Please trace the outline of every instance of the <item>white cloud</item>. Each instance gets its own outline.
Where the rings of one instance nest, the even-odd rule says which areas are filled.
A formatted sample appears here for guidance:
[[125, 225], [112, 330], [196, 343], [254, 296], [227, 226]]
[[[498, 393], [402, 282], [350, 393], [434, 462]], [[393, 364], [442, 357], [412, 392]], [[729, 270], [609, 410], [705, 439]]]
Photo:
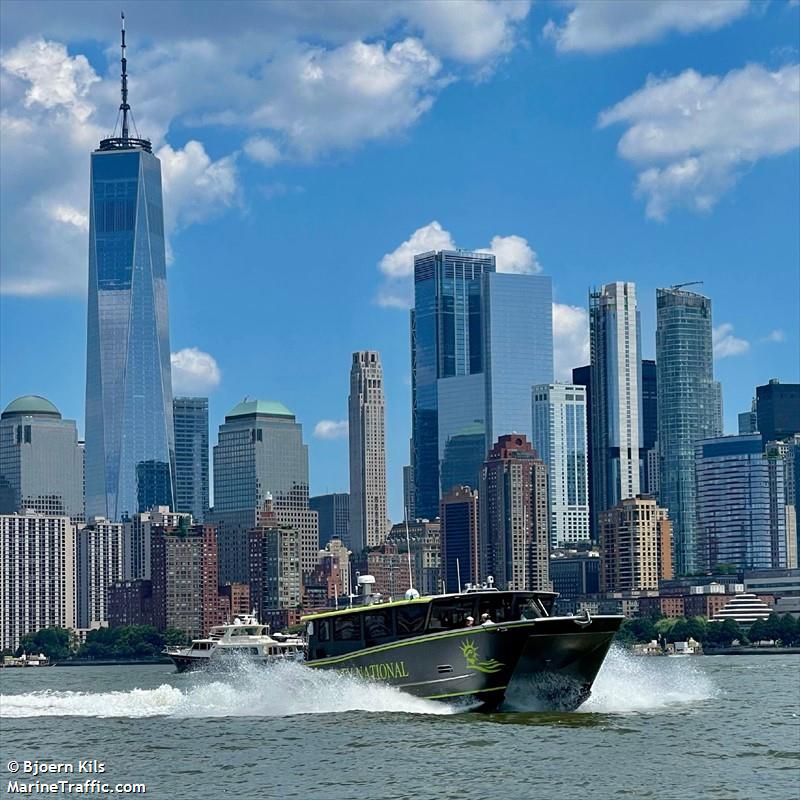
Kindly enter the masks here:
[[571, 381], [573, 368], [588, 364], [590, 359], [589, 340], [589, 327], [588, 312], [583, 307], [553, 303], [553, 325], [554, 363], [556, 379], [560, 381]]
[[194, 347], [190, 347], [171, 354], [171, 361], [173, 394], [178, 395], [204, 395], [213, 390], [219, 385], [221, 378], [221, 372], [216, 361], [213, 356]]
[[[377, 294], [377, 302], [380, 306], [407, 309], [413, 304], [413, 291], [412, 280], [415, 255], [434, 250], [453, 250], [457, 248], [452, 236], [439, 222], [435, 220], [416, 230], [394, 250], [384, 255], [377, 266], [386, 277]], [[531, 274], [540, 272], [542, 268], [536, 253], [525, 238], [514, 234], [507, 236], [493, 236], [489, 248], [479, 248], [476, 252], [495, 254], [498, 272]]]
[[800, 95], [800, 68], [796, 63], [771, 72], [761, 65], [752, 64], [723, 76], [703, 76], [691, 69], [671, 78], [649, 77], [644, 87], [599, 115], [600, 128], [619, 123], [629, 125], [618, 144], [619, 155], [640, 169], [636, 192], [646, 198], [648, 218], [663, 220], [672, 207], [685, 206], [697, 211], [709, 211], [724, 192], [735, 184], [742, 170], [763, 158], [787, 153], [800, 145], [800, 117], [797, 112]]
[[743, 339], [734, 336], [734, 326], [730, 323], [724, 323], [713, 329], [712, 333], [713, 343], [714, 357], [719, 359], [729, 357], [733, 357], [746, 354], [750, 349], [750, 343]]
[[314, 437], [320, 439], [325, 439], [329, 440], [343, 438], [348, 435], [348, 422], [345, 420], [338, 421], [330, 420], [321, 420], [315, 425], [314, 432]]
[[275, 143], [268, 139], [260, 136], [256, 136], [249, 139], [245, 142], [243, 148], [245, 152], [251, 159], [260, 163], [268, 167], [272, 166], [281, 160], [281, 154], [279, 149]]
[[478, 252], [493, 253], [496, 257], [497, 272], [531, 274], [541, 272], [543, 268], [538, 261], [536, 252], [531, 248], [526, 239], [517, 235], [504, 236], [493, 236], [489, 248], [479, 249]]
[[774, 329], [766, 336], [762, 338], [762, 342], [777, 343], [783, 343], [786, 339], [786, 335], [784, 331], [780, 329]]
[[575, 51], [595, 53], [628, 47], [655, 41], [674, 31], [685, 34], [704, 29], [712, 30], [720, 28], [746, 13], [749, 7], [749, 0], [624, 0], [572, 0], [569, 4], [572, 8], [562, 26], [550, 19], [544, 29], [545, 37], [554, 41], [557, 49], [562, 52]]

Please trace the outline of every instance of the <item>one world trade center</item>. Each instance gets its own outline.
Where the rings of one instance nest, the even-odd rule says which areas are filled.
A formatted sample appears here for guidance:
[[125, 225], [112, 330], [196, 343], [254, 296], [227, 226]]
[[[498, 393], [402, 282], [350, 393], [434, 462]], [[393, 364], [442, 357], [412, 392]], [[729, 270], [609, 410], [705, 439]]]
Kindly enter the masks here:
[[122, 101], [120, 105], [121, 135], [102, 140], [91, 156], [91, 175], [87, 349], [86, 417], [86, 517], [103, 516], [114, 521], [159, 504], [174, 507], [174, 444], [165, 249], [160, 160], [153, 155], [150, 141], [130, 135], [124, 19], [122, 35]]

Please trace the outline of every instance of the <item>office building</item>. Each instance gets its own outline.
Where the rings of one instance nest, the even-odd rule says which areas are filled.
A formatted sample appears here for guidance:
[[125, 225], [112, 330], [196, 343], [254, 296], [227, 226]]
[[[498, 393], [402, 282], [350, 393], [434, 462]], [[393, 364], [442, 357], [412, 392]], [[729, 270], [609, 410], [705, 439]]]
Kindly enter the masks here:
[[786, 501], [783, 460], [778, 456], [765, 456], [760, 434], [716, 437], [700, 440], [696, 445], [696, 532], [699, 549], [697, 562], [702, 570], [715, 570], [720, 565], [730, 565], [740, 570], [751, 569], [782, 568], [787, 567], [786, 536]]
[[86, 517], [102, 516], [115, 522], [158, 504], [174, 508], [175, 460], [164, 227], [160, 160], [153, 154], [150, 141], [130, 135], [124, 36], [123, 32], [121, 135], [102, 140], [91, 156], [86, 399]]
[[76, 533], [77, 612], [76, 627], [87, 629], [108, 623], [108, 599], [110, 587], [124, 578], [124, 525], [120, 522], [111, 522], [103, 518], [93, 518], [88, 525], [79, 528]]
[[24, 635], [49, 627], [76, 628], [75, 527], [68, 516], [47, 515], [31, 512], [23, 514], [0, 515], [0, 650], [16, 649]]
[[152, 607], [155, 627], [160, 630], [172, 628], [184, 631], [189, 638], [204, 636], [213, 625], [219, 623], [218, 565], [216, 532], [212, 524], [190, 525], [184, 516], [176, 528], [153, 526], [151, 550]]
[[655, 499], [641, 495], [634, 498], [626, 498], [600, 515], [601, 542], [601, 591], [612, 592], [655, 590], [659, 589], [659, 580], [673, 578], [671, 528], [666, 509], [659, 507]]
[[710, 298], [674, 286], [657, 290], [656, 360], [658, 379], [658, 444], [660, 463], [659, 503], [667, 509], [673, 527], [674, 567], [677, 574], [698, 572], [697, 556], [694, 464], [696, 444], [699, 440], [720, 435], [722, 431], [720, 385], [713, 380], [712, 311]]
[[[776, 442], [768, 442], [765, 451], [766, 457], [780, 459], [783, 466], [783, 476], [785, 500], [786, 534], [786, 566], [790, 569], [796, 569], [800, 562], [800, 530], [798, 530], [798, 510], [800, 510], [800, 433]], [[771, 483], [771, 502], [776, 502], [777, 498], [776, 485]]]
[[410, 520], [415, 519], [414, 488], [413, 467], [410, 465], [403, 465], [403, 487], [404, 509], [404, 520]]
[[552, 555], [549, 564], [549, 572], [553, 591], [558, 592], [561, 598], [574, 598], [590, 594], [597, 594], [600, 590], [600, 559], [597, 552], [575, 553]]
[[417, 520], [409, 523], [404, 522], [393, 525], [388, 535], [387, 542], [396, 545], [400, 553], [408, 553], [410, 545], [413, 586], [423, 596], [441, 593], [441, 566], [442, 560], [440, 523], [423, 520]]
[[572, 384], [584, 387], [586, 399], [587, 461], [587, 471], [589, 514], [589, 523], [590, 535], [596, 539], [596, 532], [597, 528], [594, 516], [593, 491], [594, 481], [592, 450], [593, 437], [592, 420], [591, 365], [585, 365], [581, 367], [573, 368], [572, 373]]
[[464, 486], [477, 487], [480, 472], [486, 453], [486, 429], [483, 421], [476, 421], [459, 429], [446, 439], [440, 469], [441, 495], [444, 496], [455, 487]]
[[84, 520], [83, 485], [83, 452], [79, 445], [75, 420], [63, 420], [60, 413], [51, 402], [41, 396], [22, 396], [10, 403], [0, 416], [0, 514], [22, 513], [27, 509], [51, 516], [67, 515], [76, 523]]
[[319, 537], [320, 543], [327, 542], [333, 539], [337, 539], [349, 546], [350, 522], [350, 511], [349, 507], [350, 499], [348, 493], [333, 493], [309, 497], [309, 510], [316, 512], [318, 517]]
[[209, 430], [208, 399], [203, 397], [176, 397], [173, 401], [173, 412], [176, 472], [175, 491], [175, 511], [189, 513], [198, 523], [204, 520], [209, 508]]
[[385, 404], [382, 369], [379, 352], [371, 351], [353, 352], [350, 379], [349, 414], [350, 523], [350, 545], [354, 551], [359, 552], [365, 548], [376, 546], [385, 540], [387, 527], [386, 481]]
[[757, 401], [753, 397], [750, 410], [745, 412], [738, 413], [738, 435], [744, 435], [758, 432], [757, 405]]
[[783, 384], [777, 379], [773, 378], [765, 385], [756, 387], [757, 430], [761, 434], [763, 443], [784, 439], [800, 433], [800, 384]]
[[641, 453], [643, 441], [642, 412], [642, 375], [639, 314], [634, 283], [615, 281], [590, 292], [590, 324], [592, 445], [594, 519], [598, 520], [601, 512], [616, 505], [621, 500], [636, 496], [641, 490]]
[[158, 527], [170, 529], [175, 528], [182, 524], [193, 524], [191, 515], [171, 511], [167, 506], [158, 506], [133, 515], [123, 521], [123, 579], [128, 580], [151, 580], [151, 544], [153, 527]]
[[641, 491], [645, 493], [657, 496], [659, 477], [660, 479], [657, 452], [658, 419], [657, 414], [657, 366], [654, 360], [642, 359], [641, 365], [642, 373], [641, 389], [642, 405], [641, 474]]
[[316, 512], [309, 510], [308, 479], [308, 449], [302, 439], [302, 428], [291, 411], [278, 401], [244, 400], [230, 411], [219, 429], [218, 442], [213, 449], [214, 489], [214, 507], [210, 516], [217, 528], [218, 534], [221, 583], [249, 581], [248, 533], [257, 523], [257, 517], [267, 499], [271, 499], [280, 524], [291, 526], [298, 530], [302, 538], [303, 561], [306, 569], [313, 569], [319, 547], [319, 536]]
[[[496, 436], [513, 430], [530, 436], [530, 386], [553, 380], [552, 313], [552, 287], [550, 277], [496, 273], [495, 255], [459, 250], [422, 253], [414, 258], [415, 305], [411, 315], [413, 457], [416, 517], [435, 519], [441, 491], [447, 491], [439, 471], [448, 445], [468, 427], [478, 423], [485, 427], [483, 454]], [[467, 480], [468, 485], [475, 485], [473, 448], [459, 448], [467, 458], [463, 463], [456, 463], [451, 445], [446, 482]]]
[[455, 486], [442, 497], [440, 508], [440, 524], [443, 591], [448, 592], [462, 591], [466, 583], [478, 584], [481, 580], [480, 569], [479, 512], [478, 491], [468, 486]]
[[479, 536], [480, 564], [479, 574], [482, 580], [493, 575], [497, 587], [503, 590], [549, 590], [549, 542], [547, 496], [547, 468], [525, 436], [517, 434], [502, 435], [489, 453], [482, 470], [479, 491]]
[[550, 510], [550, 544], [555, 547], [590, 539], [589, 520], [587, 459], [588, 445], [586, 427], [587, 408], [585, 387], [573, 384], [545, 384], [532, 387], [532, 444], [547, 466], [548, 476], [548, 506]]

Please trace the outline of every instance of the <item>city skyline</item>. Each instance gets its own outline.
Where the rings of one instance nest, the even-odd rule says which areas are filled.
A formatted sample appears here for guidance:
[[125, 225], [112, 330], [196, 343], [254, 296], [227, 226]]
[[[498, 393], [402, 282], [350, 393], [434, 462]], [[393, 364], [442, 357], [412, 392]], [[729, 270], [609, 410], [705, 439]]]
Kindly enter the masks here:
[[[797, 20], [796, 7], [772, 5], [762, 13], [733, 12], [712, 30], [698, 21], [683, 34], [663, 27], [648, 41], [610, 44], [593, 52], [573, 38], [541, 37], [543, 27], [566, 34], [570, 24], [563, 9], [545, 2], [499, 20], [503, 35], [444, 46], [427, 20], [406, 18], [392, 31], [385, 19], [334, 29], [312, 14], [322, 64], [350, 64], [356, 41], [382, 57], [401, 87], [386, 106], [370, 107], [362, 96], [339, 96], [341, 109], [322, 142], [294, 141], [280, 121], [214, 126], [220, 102], [208, 85], [194, 116], [180, 103], [168, 112], [163, 88], [174, 78], [179, 87], [186, 55], [165, 56], [155, 45], [195, 41], [220, 23], [212, 12], [195, 13], [191, 28], [178, 34], [179, 10], [159, 18], [144, 4], [129, 15], [131, 81], [139, 131], [151, 137], [164, 169], [175, 394], [209, 395], [211, 427], [245, 395], [284, 401], [309, 431], [311, 492], [346, 491], [346, 407], [348, 354], [367, 347], [381, 352], [386, 382], [390, 517], [402, 517], [402, 466], [407, 463], [410, 401], [407, 318], [385, 303], [407, 304], [408, 255], [436, 247], [491, 248], [507, 270], [543, 271], [554, 283], [556, 378], [585, 363], [587, 286], [615, 280], [635, 280], [642, 317], [642, 357], [654, 357], [655, 288], [698, 278], [714, 304], [716, 378], [723, 383], [726, 433], [736, 433], [736, 414], [749, 408], [753, 387], [775, 377], [786, 383], [797, 382], [797, 247], [793, 221], [798, 216], [796, 119], [765, 129], [747, 119], [738, 127], [751, 149], [748, 162], [726, 164], [721, 185], [703, 184], [710, 205], [696, 214], [701, 198], [681, 186], [653, 188], [642, 176], [663, 176], [683, 157], [710, 165], [727, 143], [700, 146], [698, 133], [717, 121], [700, 118], [679, 156], [633, 151], [635, 137], [649, 121], [644, 101], [661, 86], [687, 92], [695, 69], [702, 98], [722, 103], [721, 84], [740, 98], [764, 86], [778, 109], [792, 108], [796, 55], [779, 54]], [[41, 4], [3, 6], [2, 70], [9, 83], [5, 118], [38, 125], [53, 136], [42, 160], [5, 127], [3, 202], [23, 214], [44, 207], [25, 243], [13, 231], [32, 229], [16, 213], [3, 221], [2, 406], [27, 393], [49, 397], [85, 436], [82, 377], [84, 348], [88, 153], [112, 128], [118, 90], [117, 8], [100, 2], [70, 14]], [[247, 320], [250, 300], [239, 289], [246, 278], [252, 298], [271, 297], [272, 318], [256, 330]], [[301, 292], [318, 324], [299, 333], [292, 313]], [[209, 323], [220, 305], [237, 309], [235, 336]], [[384, 123], [359, 136], [346, 124], [359, 108]], [[279, 286], [259, 255], [267, 250], [269, 265], [292, 263]], [[778, 297], [791, 299], [780, 315], [752, 314]], [[469, 139], [471, 175], [461, 174], [466, 150], [453, 144], [456, 131]], [[321, 249], [342, 266], [330, 276], [318, 262]], [[366, 181], [380, 180], [385, 191], [363, 203]], [[400, 44], [413, 42], [421, 61], [402, 60]], [[27, 37], [41, 36], [49, 44], [38, 52], [24, 45]], [[291, 119], [308, 119], [313, 110], [290, 108], [281, 106]], [[493, 108], [503, 126], [473, 113], [479, 107]], [[314, 253], [297, 253], [296, 241], [314, 237]], [[655, 122], [670, 133], [675, 120], [667, 113]], [[754, 264], [768, 265], [757, 282], [750, 280]], [[408, 116], [388, 118], [398, 99]], [[230, 95], [230, 106], [241, 115], [242, 96]], [[64, 265], [56, 275], [40, 271], [46, 263]], [[252, 35], [266, 37], [267, 13]], [[64, 258], [52, 259], [51, 240], [57, 241]], [[221, 36], [242, 22], [235, 12]], [[576, 110], [577, 95], [597, 98]], [[479, 203], [463, 202], [475, 185]], [[432, 168], [438, 179], [419, 187]], [[639, 198], [630, 190], [639, 172]]]

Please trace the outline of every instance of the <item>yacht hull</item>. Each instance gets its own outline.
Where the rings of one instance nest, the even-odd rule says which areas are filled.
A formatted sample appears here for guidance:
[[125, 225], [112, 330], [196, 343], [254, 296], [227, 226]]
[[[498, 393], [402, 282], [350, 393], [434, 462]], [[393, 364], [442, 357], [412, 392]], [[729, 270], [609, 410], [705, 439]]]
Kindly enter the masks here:
[[414, 695], [428, 699], [461, 702], [483, 710], [497, 709], [503, 701], [510, 687], [517, 693], [524, 691], [544, 710], [573, 710], [588, 698], [594, 680], [621, 621], [621, 617], [596, 617], [588, 621], [578, 617], [556, 617], [430, 633], [352, 652], [347, 655], [307, 661], [307, 666], [344, 672], [366, 679], [381, 681]]

